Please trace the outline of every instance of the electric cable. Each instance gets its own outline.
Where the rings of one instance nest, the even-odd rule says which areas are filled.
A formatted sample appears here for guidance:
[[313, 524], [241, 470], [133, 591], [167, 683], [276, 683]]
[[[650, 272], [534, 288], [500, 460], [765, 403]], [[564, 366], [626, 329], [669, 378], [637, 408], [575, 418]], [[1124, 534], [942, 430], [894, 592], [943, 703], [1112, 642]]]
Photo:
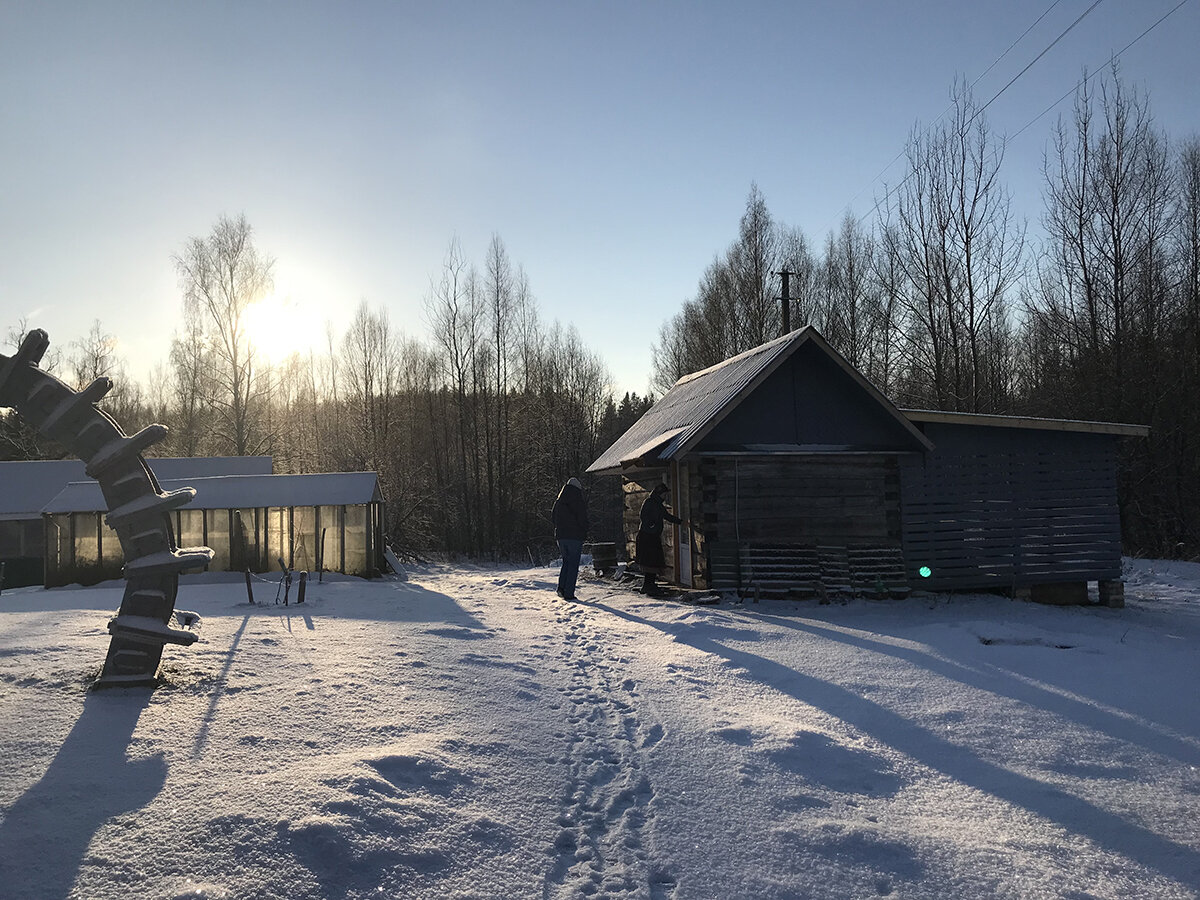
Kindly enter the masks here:
[[1044, 49], [976, 112], [970, 121], [972, 121], [980, 115], [1014, 83], [1042, 58], [1094, 10], [1104, 0], [1095, 0], [1092, 4], [1082, 13]]
[[[1046, 115], [1055, 107], [1072, 94], [1076, 92], [1099, 73], [1103, 69], [1097, 68], [1052, 103], [1044, 110], [1028, 122], [1012, 135], [1009, 140], [1017, 137]], [[1188, 0], [1182, 0], [1115, 54], [1110, 57], [1110, 63], [1119, 60], [1121, 56], [1155, 29], [1164, 21], [1188, 2]]]
[[[981, 73], [970, 84], [971, 90], [1006, 57], [1053, 9], [1057, 7], [1063, 0], [1054, 0], [1031, 25], [1015, 40]], [[868, 186], [877, 182], [906, 152], [902, 149], [897, 155], [890, 160], [877, 175], [868, 182]], [[927, 126], [926, 130], [939, 122], [955, 105], [951, 103]], [[864, 191], [859, 191], [846, 205], [851, 208], [854, 202]]]
[[[1015, 75], [972, 115], [971, 119], [967, 123], [968, 125], [980, 116], [991, 105], [1031, 68], [1051, 50], [1101, 4], [1104, 0], [1094, 0], [1089, 7], [1080, 14], [1049, 44], [1040, 52], [1023, 68]], [[877, 201], [870, 210], [856, 221], [859, 225], [869, 217], [877, 212], [884, 201], [893, 192], [889, 190], [884, 192], [884, 197]], [[910, 180], [913, 174], [911, 171], [899, 183], [894, 190], [898, 189]], [[1054, 7], [1052, 6], [1036, 21], [1040, 21]], [[883, 171], [885, 171], [895, 162], [894, 158]], [[903, 155], [903, 149], [896, 159]], [[1181, 5], [1188, 0], [1181, 0]], [[940, 115], [935, 122], [941, 119]], [[1002, 58], [1008, 51], [1001, 55]], [[978, 82], [978, 78], [972, 85]], [[876, 181], [880, 176], [876, 176]], [[1061, 99], [1055, 102], [1061, 102]], [[943, 111], [942, 115], [946, 115]]]

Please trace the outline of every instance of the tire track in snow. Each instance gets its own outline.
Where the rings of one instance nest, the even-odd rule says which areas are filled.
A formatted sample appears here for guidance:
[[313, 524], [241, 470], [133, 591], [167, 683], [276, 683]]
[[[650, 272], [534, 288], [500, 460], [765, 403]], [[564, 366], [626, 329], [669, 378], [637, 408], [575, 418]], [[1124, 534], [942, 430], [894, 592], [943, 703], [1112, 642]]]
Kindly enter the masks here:
[[646, 756], [664, 735], [661, 724], [644, 725], [636, 705], [636, 683], [614, 668], [593, 621], [596, 613], [585, 604], [559, 601], [554, 609], [563, 644], [558, 656], [567, 668], [569, 683], [558, 689], [563, 693], [568, 776], [554, 846], [550, 853], [554, 860], [545, 880], [543, 898], [594, 896], [642, 897], [665, 900], [673, 896], [676, 880], [669, 870], [652, 858], [645, 844], [647, 827], [654, 817], [652, 803], [656, 793], [645, 768]]

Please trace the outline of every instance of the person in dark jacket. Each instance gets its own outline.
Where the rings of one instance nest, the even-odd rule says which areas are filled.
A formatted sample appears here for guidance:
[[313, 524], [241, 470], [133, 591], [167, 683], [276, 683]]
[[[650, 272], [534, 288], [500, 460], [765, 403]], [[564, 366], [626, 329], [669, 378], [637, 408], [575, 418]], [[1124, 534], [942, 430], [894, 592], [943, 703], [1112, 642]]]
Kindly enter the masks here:
[[586, 504], [580, 481], [572, 476], [561, 489], [553, 506], [552, 515], [554, 534], [562, 554], [562, 561], [557, 588], [557, 595], [568, 600], [574, 600], [582, 546], [588, 532], [588, 520]]
[[636, 541], [636, 560], [643, 572], [642, 592], [653, 595], [661, 592], [655, 582], [656, 576], [664, 571], [666, 566], [661, 537], [665, 522], [681, 523], [681, 519], [667, 511], [665, 505], [668, 493], [668, 487], [660, 482], [650, 493], [642, 505], [640, 512], [640, 523]]

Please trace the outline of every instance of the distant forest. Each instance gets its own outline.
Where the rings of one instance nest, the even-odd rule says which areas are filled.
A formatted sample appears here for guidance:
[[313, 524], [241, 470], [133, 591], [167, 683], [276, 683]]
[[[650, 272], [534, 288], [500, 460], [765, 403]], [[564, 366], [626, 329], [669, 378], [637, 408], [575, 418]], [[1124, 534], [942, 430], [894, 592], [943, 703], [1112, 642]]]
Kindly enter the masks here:
[[[1123, 441], [1121, 499], [1126, 550], [1145, 555], [1200, 557], [1200, 137], [1174, 140], [1155, 126], [1148, 99], [1123, 82], [1116, 67], [1083, 81], [1070, 112], [1059, 120], [1045, 163], [1040, 235], [1036, 244], [1016, 216], [1003, 179], [1004, 139], [993, 134], [967, 88], [955, 87], [952, 108], [930, 127], [914, 127], [906, 143], [903, 174], [864, 217], [847, 216], [819, 247], [771, 215], [759, 188], [752, 185], [735, 239], [700, 276], [696, 292], [661, 328], [654, 349], [653, 390], [664, 393], [676, 379], [778, 336], [782, 326], [780, 271], [790, 274], [791, 327], [809, 323], [900, 407], [1149, 424], [1150, 438]], [[414, 557], [433, 552], [545, 562], [553, 545], [547, 513], [560, 484], [583, 469], [651, 405], [653, 396], [612, 396], [607, 367], [571, 327], [542, 322], [527, 275], [495, 236], [482, 261], [472, 262], [453, 243], [425, 300], [430, 337], [422, 342], [394, 329], [385, 310], [360, 305], [346, 334], [329, 334], [326, 349], [271, 367], [259, 360], [245, 326], [245, 310], [271, 287], [273, 260], [256, 247], [246, 219], [220, 218], [209, 235], [190, 239], [174, 259], [183, 294], [182, 323], [166, 360], [147, 386], [129, 380], [101, 323], [42, 363], [77, 389], [104, 375], [117, 383], [103, 405], [128, 432], [157, 420], [172, 430], [159, 455], [272, 454], [278, 472], [376, 470], [388, 503], [387, 532], [398, 550]], [[0, 459], [53, 458], [62, 454], [11, 416], [1, 416]], [[595, 540], [621, 540], [616, 490], [591, 490]], [[10, 345], [37, 322], [11, 328]]]

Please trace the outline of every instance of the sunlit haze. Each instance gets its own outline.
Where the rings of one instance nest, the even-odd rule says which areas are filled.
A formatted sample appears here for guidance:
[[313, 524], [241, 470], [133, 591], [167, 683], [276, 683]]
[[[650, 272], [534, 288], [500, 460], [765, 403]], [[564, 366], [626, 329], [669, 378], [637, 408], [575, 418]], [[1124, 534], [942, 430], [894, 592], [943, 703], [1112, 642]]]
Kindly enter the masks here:
[[274, 365], [282, 363], [293, 353], [308, 355], [310, 351], [319, 351], [326, 342], [324, 311], [308, 303], [295, 299], [290, 293], [277, 291], [250, 306], [246, 311], [245, 322], [250, 341], [258, 354]]

